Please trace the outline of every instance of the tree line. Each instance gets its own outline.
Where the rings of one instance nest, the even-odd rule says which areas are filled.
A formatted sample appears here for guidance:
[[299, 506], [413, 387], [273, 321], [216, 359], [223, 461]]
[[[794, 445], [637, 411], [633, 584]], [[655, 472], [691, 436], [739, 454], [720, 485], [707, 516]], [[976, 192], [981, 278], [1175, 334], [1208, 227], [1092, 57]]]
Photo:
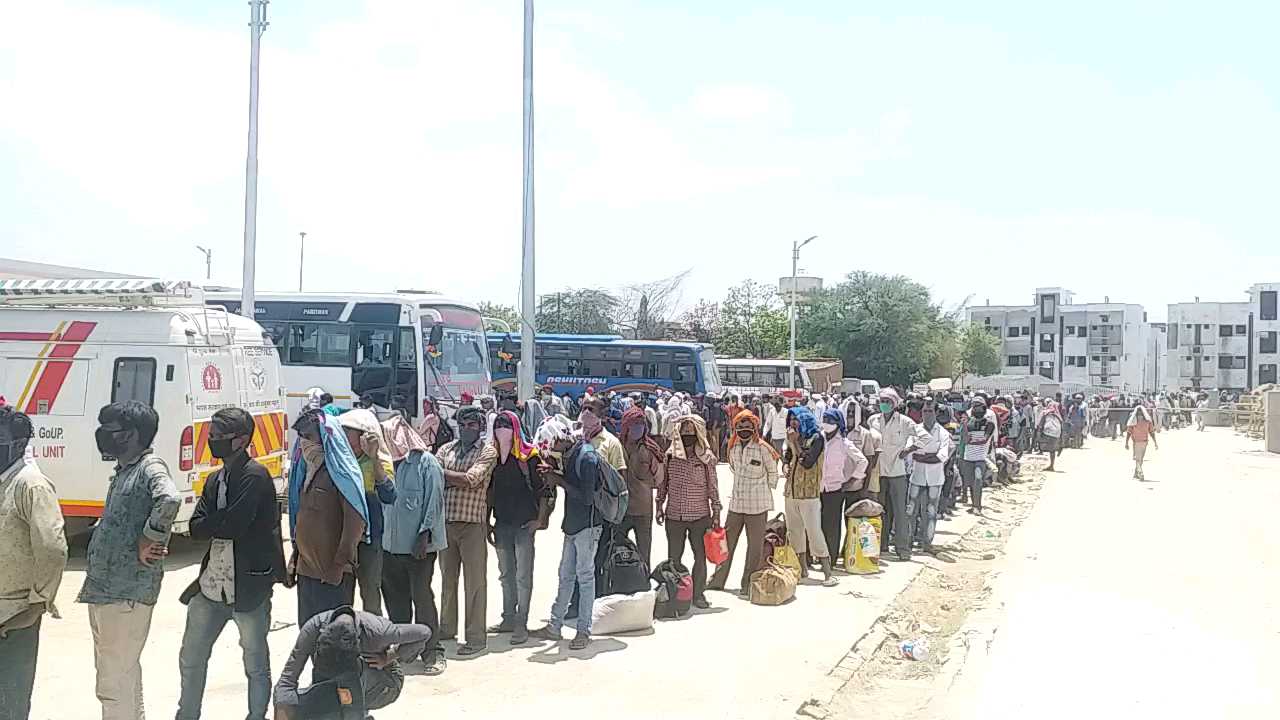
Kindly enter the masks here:
[[[802, 358], [840, 358], [846, 375], [903, 385], [967, 373], [983, 375], [998, 373], [1001, 366], [1001, 340], [982, 327], [963, 320], [964, 303], [949, 310], [933, 299], [928, 288], [904, 276], [854, 272], [835, 285], [818, 290], [797, 306], [797, 355]], [[540, 297], [535, 320], [539, 332], [620, 335], [629, 339], [691, 340], [713, 345], [718, 355], [742, 358], [782, 358], [788, 355], [789, 317], [787, 308], [775, 287], [748, 279], [730, 288], [722, 300], [701, 300], [682, 312], [677, 312], [687, 271], [672, 277], [613, 290], [584, 288], [553, 293]], [[481, 313], [519, 332], [520, 317], [512, 306], [481, 302]], [[505, 331], [497, 322], [489, 331]]]

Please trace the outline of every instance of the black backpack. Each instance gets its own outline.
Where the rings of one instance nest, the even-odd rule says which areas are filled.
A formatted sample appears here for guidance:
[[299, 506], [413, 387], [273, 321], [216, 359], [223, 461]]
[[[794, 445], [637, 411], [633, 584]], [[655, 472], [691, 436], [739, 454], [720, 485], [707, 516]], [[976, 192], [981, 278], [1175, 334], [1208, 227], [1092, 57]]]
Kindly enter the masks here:
[[636, 545], [628, 538], [615, 533], [612, 538], [597, 576], [596, 597], [618, 594], [629, 594], [646, 591], [651, 588], [649, 569], [645, 560], [640, 554]]
[[654, 581], [658, 583], [654, 614], [654, 618], [678, 618], [690, 612], [692, 605], [692, 578], [687, 568], [680, 563], [669, 560], [665, 560], [656, 567], [651, 576]]

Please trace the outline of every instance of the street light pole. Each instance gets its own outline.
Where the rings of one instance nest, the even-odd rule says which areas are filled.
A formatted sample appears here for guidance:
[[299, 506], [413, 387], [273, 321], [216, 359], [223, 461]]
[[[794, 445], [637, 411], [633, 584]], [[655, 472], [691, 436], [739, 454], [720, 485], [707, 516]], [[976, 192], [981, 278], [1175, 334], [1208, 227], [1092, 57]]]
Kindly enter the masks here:
[[533, 35], [534, 7], [533, 0], [524, 0], [523, 75], [523, 188], [521, 304], [521, 353], [518, 368], [517, 394], [520, 401], [527, 401], [533, 396], [535, 380], [535, 255], [534, 148], [533, 61]]
[[800, 249], [818, 237], [812, 236], [802, 242], [793, 240], [793, 258], [789, 304], [790, 335], [789, 350], [789, 389], [795, 389], [796, 362], [796, 325], [797, 319], [796, 308], [798, 260]]
[[303, 271], [305, 256], [305, 238], [307, 233], [304, 231], [299, 231], [300, 241], [299, 267], [298, 280], [298, 291], [303, 292]]
[[246, 166], [245, 211], [241, 315], [251, 318], [255, 318], [256, 226], [257, 182], [258, 168], [257, 152], [258, 138], [258, 104], [260, 39], [267, 25], [266, 16], [266, 6], [269, 0], [249, 0], [251, 11], [251, 42], [248, 144]]
[[197, 245], [196, 248], [205, 255], [206, 269], [206, 280], [211, 279], [211, 262], [212, 250]]

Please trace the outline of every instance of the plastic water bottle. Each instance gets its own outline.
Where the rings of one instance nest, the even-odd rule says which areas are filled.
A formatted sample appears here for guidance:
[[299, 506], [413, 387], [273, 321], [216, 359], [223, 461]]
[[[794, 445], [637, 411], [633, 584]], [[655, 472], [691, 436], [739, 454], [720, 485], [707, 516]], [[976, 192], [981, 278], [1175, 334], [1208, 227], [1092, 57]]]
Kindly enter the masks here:
[[925, 660], [928, 656], [929, 647], [927, 638], [920, 638], [915, 640], [906, 640], [899, 643], [899, 649], [902, 656], [907, 659], [918, 660]]

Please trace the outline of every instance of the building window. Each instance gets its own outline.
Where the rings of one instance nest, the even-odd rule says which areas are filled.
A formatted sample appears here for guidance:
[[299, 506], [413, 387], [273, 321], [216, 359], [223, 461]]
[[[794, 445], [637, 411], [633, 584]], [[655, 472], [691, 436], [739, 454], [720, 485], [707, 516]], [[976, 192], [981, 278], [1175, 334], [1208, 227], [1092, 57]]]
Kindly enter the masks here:
[[1100, 316], [1100, 321], [1103, 323], [1107, 323], [1109, 320], [1109, 316], [1104, 314]]
[[1054, 352], [1054, 347], [1053, 336], [1049, 334], [1041, 334], [1041, 337], [1039, 346], [1040, 352]]
[[1235, 325], [1235, 335], [1243, 335], [1247, 333], [1247, 329], [1246, 325]]
[[1011, 367], [1029, 367], [1030, 363], [1030, 355], [1011, 355], [1007, 357], [1007, 365]]
[[1008, 328], [1008, 337], [1019, 337], [1020, 332], [1020, 328], [1016, 326], [1012, 326]]
[[1232, 325], [1227, 324], [1219, 325], [1219, 337], [1231, 337], [1234, 333], [1234, 329]]
[[1113, 363], [1117, 361], [1117, 356], [1113, 355], [1109, 356], [1109, 361]]
[[1067, 367], [1075, 367], [1075, 356], [1066, 356], [1065, 363]]
[[1259, 334], [1259, 353], [1277, 353], [1277, 332], [1273, 331], [1268, 332], [1263, 332]]
[[1040, 303], [1041, 317], [1041, 322], [1052, 323], [1056, 317], [1056, 297], [1052, 295], [1042, 295]]
[[1259, 366], [1259, 375], [1258, 380], [1260, 384], [1276, 383], [1277, 379], [1277, 364], [1263, 364]]
[[991, 325], [991, 317], [985, 317], [984, 320], [984, 325]]
[[1207, 323], [1203, 324], [1202, 325], [1202, 329], [1206, 329], [1206, 330], [1211, 328], [1211, 325]]
[[1242, 356], [1220, 355], [1218, 359], [1218, 369], [1246, 369], [1246, 357]]
[[1086, 367], [1086, 360], [1087, 360], [1086, 356], [1077, 356], [1077, 366], [1082, 367]]
[[1260, 320], [1277, 320], [1277, 291], [1260, 291]]
[[1187, 329], [1192, 329], [1194, 325], [1190, 324], [1186, 324], [1185, 327]]
[[1078, 326], [1077, 333], [1078, 337], [1088, 337], [1088, 330], [1087, 326], [1082, 325]]
[[1076, 326], [1066, 326], [1066, 336], [1076, 336]]
[[1097, 355], [1091, 357], [1094, 362], [1100, 362], [1101, 360], [1101, 356], [1095, 356]]
[[1023, 336], [1030, 336], [1031, 334], [1030, 330], [1030, 326], [1022, 326], [1021, 331]]

